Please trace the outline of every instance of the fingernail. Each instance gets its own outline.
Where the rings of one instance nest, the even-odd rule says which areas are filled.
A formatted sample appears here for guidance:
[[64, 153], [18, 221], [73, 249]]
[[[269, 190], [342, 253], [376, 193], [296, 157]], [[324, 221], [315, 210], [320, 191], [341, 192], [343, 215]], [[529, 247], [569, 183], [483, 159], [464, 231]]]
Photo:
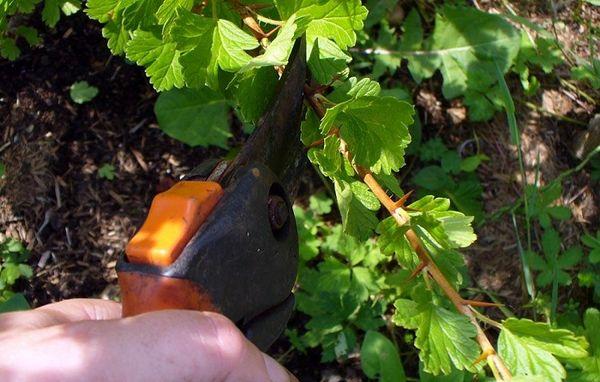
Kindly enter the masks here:
[[291, 373], [272, 358], [267, 355], [263, 354], [263, 356], [268, 374], [272, 382], [296, 382], [298, 381]]

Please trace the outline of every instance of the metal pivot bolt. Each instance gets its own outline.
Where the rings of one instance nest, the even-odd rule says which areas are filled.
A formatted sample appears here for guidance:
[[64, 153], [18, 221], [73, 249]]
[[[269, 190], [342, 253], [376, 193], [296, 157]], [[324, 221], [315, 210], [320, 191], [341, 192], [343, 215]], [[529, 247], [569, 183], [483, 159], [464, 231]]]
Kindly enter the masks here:
[[275, 232], [279, 230], [284, 227], [287, 222], [289, 218], [288, 206], [285, 201], [282, 197], [278, 195], [273, 194], [269, 196], [268, 203], [268, 214], [272, 230]]

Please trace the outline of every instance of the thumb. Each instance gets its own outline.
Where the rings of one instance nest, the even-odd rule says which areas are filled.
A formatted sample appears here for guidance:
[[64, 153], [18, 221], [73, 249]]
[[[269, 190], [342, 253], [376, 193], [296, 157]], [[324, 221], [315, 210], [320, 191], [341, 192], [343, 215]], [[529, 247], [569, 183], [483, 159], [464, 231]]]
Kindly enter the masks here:
[[[249, 342], [233, 323], [223, 316], [214, 313], [176, 310], [164, 310], [121, 319], [73, 322], [36, 329], [20, 334], [15, 331], [3, 341], [0, 336], [0, 345], [11, 349], [10, 353], [0, 358], [0, 379], [10, 380], [9, 376], [18, 376], [20, 381], [37, 381], [42, 375], [48, 381], [121, 381], [168, 382], [173, 381], [264, 382], [291, 382], [296, 380], [288, 371]], [[37, 361], [31, 364], [31, 358]]]

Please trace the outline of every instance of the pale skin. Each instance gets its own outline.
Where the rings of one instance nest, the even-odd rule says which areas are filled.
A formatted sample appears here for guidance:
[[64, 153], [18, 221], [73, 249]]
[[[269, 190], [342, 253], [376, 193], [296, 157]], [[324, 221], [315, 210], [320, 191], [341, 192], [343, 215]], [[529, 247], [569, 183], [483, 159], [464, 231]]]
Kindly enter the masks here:
[[88, 299], [75, 299], [47, 305], [30, 311], [0, 314], [0, 381], [62, 381], [135, 381], [154, 382], [184, 381], [215, 382], [251, 381], [296, 382], [296, 378], [269, 356], [261, 352], [243, 336], [233, 323], [223, 316], [214, 313], [174, 310], [153, 312], [127, 318], [121, 318], [121, 305], [111, 301]]

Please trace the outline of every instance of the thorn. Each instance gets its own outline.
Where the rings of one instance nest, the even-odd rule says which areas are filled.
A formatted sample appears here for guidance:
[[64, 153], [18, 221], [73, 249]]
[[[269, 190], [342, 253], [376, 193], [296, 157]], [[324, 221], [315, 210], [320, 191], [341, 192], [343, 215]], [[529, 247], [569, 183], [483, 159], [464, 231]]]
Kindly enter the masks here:
[[481, 353], [481, 354], [472, 364], [472, 366], [476, 365], [481, 362], [487, 360], [488, 357], [496, 353], [494, 349], [493, 348], [489, 348], [485, 350]]
[[423, 261], [422, 260], [411, 274], [408, 279], [409, 280], [411, 280], [415, 278], [427, 265], [427, 263]]
[[401, 197], [398, 201], [394, 203], [394, 210], [398, 209], [399, 208], [403, 208], [405, 203], [411, 195], [412, 194], [414, 190], [411, 190]]
[[477, 307], [500, 307], [505, 305], [503, 304], [488, 302], [473, 300], [469, 300], [463, 299], [462, 302], [463, 304], [472, 306]]
[[313, 142], [306, 146], [306, 150], [313, 148], [322, 146], [324, 143], [324, 139], [321, 139], [314, 142]]

